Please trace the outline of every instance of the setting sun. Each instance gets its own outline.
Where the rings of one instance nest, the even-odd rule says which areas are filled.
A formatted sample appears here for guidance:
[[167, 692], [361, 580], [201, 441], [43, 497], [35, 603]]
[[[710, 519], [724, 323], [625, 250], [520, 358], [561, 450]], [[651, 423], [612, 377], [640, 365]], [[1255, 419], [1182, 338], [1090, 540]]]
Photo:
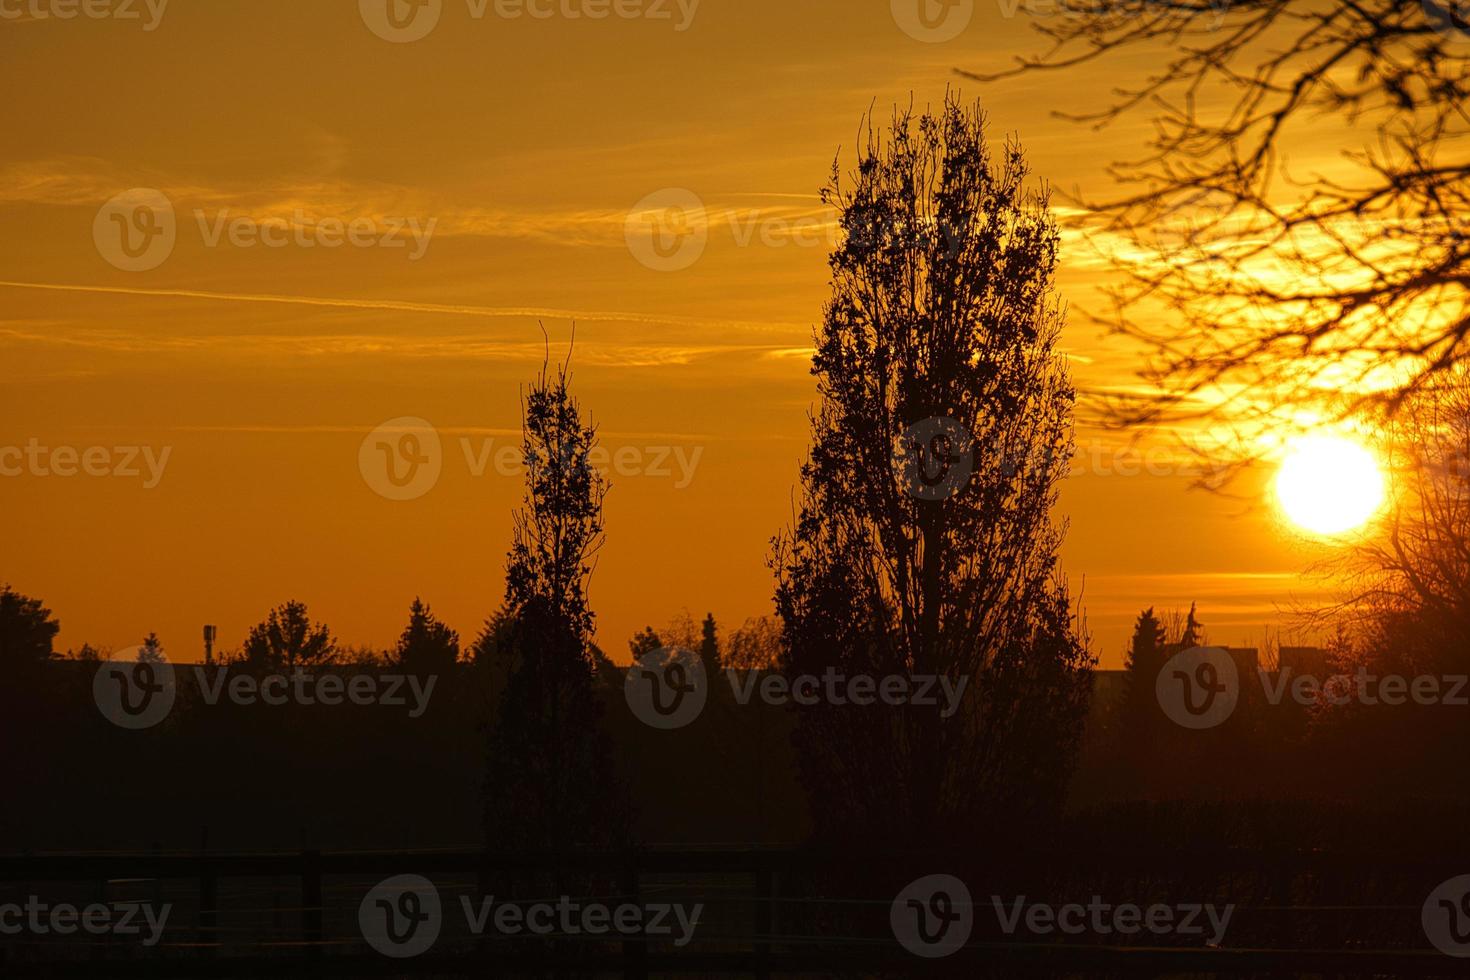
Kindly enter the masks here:
[[1360, 527], [1378, 511], [1385, 497], [1385, 482], [1378, 460], [1371, 451], [1360, 443], [1340, 436], [1309, 436], [1293, 442], [1280, 466], [1275, 485], [1277, 498], [1284, 513], [1298, 527], [1318, 535], [1335, 535]]

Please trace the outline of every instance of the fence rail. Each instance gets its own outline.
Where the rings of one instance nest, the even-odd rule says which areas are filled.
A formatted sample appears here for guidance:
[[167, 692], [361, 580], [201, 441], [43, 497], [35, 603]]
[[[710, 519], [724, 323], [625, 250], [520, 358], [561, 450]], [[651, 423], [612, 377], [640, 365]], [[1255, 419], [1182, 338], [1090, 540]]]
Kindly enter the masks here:
[[[1409, 976], [1470, 976], [1470, 960], [1455, 960], [1427, 948], [1378, 949], [1218, 948], [975, 941], [949, 957], [926, 961], [905, 951], [889, 936], [799, 935], [787, 927], [789, 910], [805, 902], [838, 906], [841, 900], [786, 895], [782, 884], [802, 875], [841, 872], [855, 857], [794, 848], [744, 847], [502, 855], [475, 850], [241, 854], [185, 853], [0, 855], [0, 886], [52, 883], [95, 884], [104, 896], [109, 889], [181, 887], [191, 898], [193, 927], [150, 950], [107, 941], [68, 950], [53, 942], [30, 946], [0, 941], [0, 972], [9, 977], [170, 977], [455, 975], [497, 973], [712, 974], [763, 976], [831, 973], [969, 975], [983, 970], [1018, 976], [1077, 973], [1262, 975], [1343, 974]], [[388, 959], [366, 948], [357, 936], [332, 935], [327, 917], [345, 913], [347, 904], [332, 904], [332, 879], [371, 879], [409, 873], [483, 883], [498, 874], [553, 869], [604, 874], [626, 897], [673, 885], [648, 880], [667, 877], [686, 885], [704, 875], [739, 876], [732, 896], [711, 902], [743, 907], [740, 930], [680, 952], [638, 937], [537, 950], [524, 941], [474, 936], [411, 959]], [[1126, 867], [1134, 874], [1165, 874], [1191, 864], [1219, 873], [1260, 869], [1265, 859], [1261, 853], [1215, 849], [1185, 855], [1160, 853], [1069, 855], [1011, 852], [1008, 860], [1093, 863], [1101, 870]], [[249, 879], [293, 882], [296, 899], [268, 911], [286, 923], [283, 936], [241, 936], [222, 925], [222, 916], [243, 911], [230, 903], [228, 884]], [[1347, 856], [1322, 852], [1293, 852], [1287, 876], [1340, 874]], [[965, 866], [951, 855], [874, 853], [862, 860], [942, 867]], [[1365, 873], [1410, 876], [1441, 874], [1445, 860], [1400, 862]]]

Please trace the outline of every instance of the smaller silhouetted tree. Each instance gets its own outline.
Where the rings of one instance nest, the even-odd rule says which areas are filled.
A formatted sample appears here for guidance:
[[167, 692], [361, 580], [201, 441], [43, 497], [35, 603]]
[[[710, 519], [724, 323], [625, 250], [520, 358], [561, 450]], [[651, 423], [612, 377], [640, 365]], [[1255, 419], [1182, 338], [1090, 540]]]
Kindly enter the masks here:
[[433, 615], [430, 606], [417, 597], [411, 606], [409, 622], [401, 635], [393, 657], [394, 665], [408, 671], [428, 674], [449, 672], [454, 668], [460, 658], [459, 635]]
[[336, 661], [338, 654], [337, 644], [326, 625], [312, 622], [306, 604], [290, 601], [270, 611], [266, 620], [251, 628], [242, 653], [242, 662], [249, 668], [271, 670], [290, 670], [328, 665]]
[[138, 657], [139, 662], [162, 663], [166, 661], [166, 657], [161, 642], [155, 633], [150, 632], [139, 650]]
[[634, 635], [629, 642], [629, 646], [632, 656], [635, 662], [645, 654], [658, 649], [664, 645], [659, 633], [652, 627], [648, 626]]
[[53, 642], [60, 628], [59, 622], [52, 617], [51, 611], [43, 606], [40, 600], [26, 597], [6, 585], [0, 589], [0, 667], [11, 669], [33, 667], [51, 659], [54, 653]]
[[511, 640], [514, 624], [513, 618], [503, 606], [490, 616], [482, 626], [480, 632], [468, 649], [467, 658], [470, 664], [478, 669], [489, 669], [495, 664], [510, 657], [513, 650]]
[[1157, 677], [1166, 659], [1166, 629], [1150, 606], [1138, 615], [1125, 662], [1125, 684], [1119, 721], [1118, 746], [1125, 781], [1135, 792], [1147, 784], [1156, 758], [1156, 739], [1166, 721], [1157, 700]]
[[722, 668], [717, 625], [712, 613], [707, 614], [701, 625], [701, 641], [698, 651], [707, 676], [714, 677]]
[[1192, 602], [1182, 630], [1177, 642], [1181, 650], [1191, 649], [1207, 642], [1203, 624], [1198, 620], [1196, 604]]
[[782, 657], [781, 623], [775, 616], [749, 617], [740, 628], [731, 633], [722, 659], [725, 666], [738, 670], [775, 670]]

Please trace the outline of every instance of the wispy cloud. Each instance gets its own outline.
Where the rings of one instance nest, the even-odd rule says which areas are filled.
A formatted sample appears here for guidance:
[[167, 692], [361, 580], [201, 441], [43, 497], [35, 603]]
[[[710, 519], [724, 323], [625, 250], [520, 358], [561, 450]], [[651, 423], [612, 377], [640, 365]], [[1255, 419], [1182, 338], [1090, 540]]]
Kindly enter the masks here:
[[0, 281], [0, 288], [11, 288], [150, 297], [197, 299], [211, 301], [265, 303], [491, 318], [520, 318], [669, 325], [763, 331], [806, 329], [800, 324], [732, 320], [682, 315], [542, 307], [491, 307], [462, 304], [444, 304], [372, 298], [324, 297], [247, 293], [231, 293], [199, 290], [102, 286], [79, 284]]

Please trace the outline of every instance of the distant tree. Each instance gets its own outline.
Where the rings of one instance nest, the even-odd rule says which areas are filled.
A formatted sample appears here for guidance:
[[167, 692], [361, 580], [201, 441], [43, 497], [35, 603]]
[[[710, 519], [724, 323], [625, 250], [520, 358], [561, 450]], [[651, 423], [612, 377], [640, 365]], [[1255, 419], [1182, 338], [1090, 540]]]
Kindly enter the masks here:
[[1148, 689], [1149, 697], [1153, 697], [1152, 691], [1158, 671], [1164, 664], [1166, 636], [1165, 628], [1154, 612], [1153, 606], [1138, 614], [1125, 662], [1125, 667], [1130, 685]]
[[453, 670], [460, 657], [458, 634], [434, 616], [429, 606], [417, 597], [411, 605], [409, 622], [401, 635], [393, 655], [394, 665], [405, 670], [428, 674], [447, 673]]
[[312, 623], [305, 603], [290, 601], [271, 610], [266, 619], [250, 630], [242, 654], [243, 663], [251, 668], [277, 671], [324, 666], [336, 662], [339, 653], [336, 642], [326, 625]]
[[813, 369], [821, 398], [795, 526], [776, 542], [777, 608], [785, 629], [788, 671], [798, 674], [939, 675], [971, 685], [951, 718], [938, 705], [894, 712], [823, 704], [798, 709], [797, 751], [819, 835], [825, 839], [942, 844], [974, 841], [988, 826], [1056, 815], [1081, 736], [1093, 664], [1057, 562], [1064, 529], [1052, 517], [1071, 456], [1074, 392], [1056, 344], [1064, 317], [1052, 289], [1059, 235], [1044, 193], [1029, 193], [1021, 151], [1012, 144], [993, 162], [980, 111], [949, 98], [938, 115], [897, 112], [890, 133], [868, 137], [849, 188], [836, 170], [824, 198], [839, 209], [843, 241], [831, 256], [832, 296], [817, 338]]
[[635, 662], [645, 654], [663, 647], [664, 643], [659, 634], [653, 627], [648, 626], [634, 635], [629, 642], [630, 652]]
[[160, 641], [155, 633], [150, 632], [139, 650], [138, 657], [139, 662], [162, 663], [166, 661], [166, 657]]
[[1364, 665], [1373, 674], [1452, 676], [1470, 674], [1470, 495], [1470, 365], [1448, 371], [1433, 387], [1410, 398], [1401, 414], [1383, 431], [1390, 483], [1387, 506], [1375, 525], [1347, 543], [1339, 558], [1322, 566], [1323, 577], [1339, 586], [1336, 600], [1316, 613], [1316, 625], [1337, 630], [1338, 660], [1347, 671]]
[[701, 639], [698, 651], [707, 676], [714, 677], [722, 668], [717, 625], [712, 613], [708, 613], [701, 624]]
[[1198, 620], [1196, 603], [1191, 603], [1183, 628], [1176, 642], [1181, 650], [1191, 649], [1206, 644], [1207, 640], [1203, 624]]
[[365, 644], [340, 647], [334, 662], [361, 669], [382, 667], [392, 663], [392, 654], [378, 649], [370, 645]]
[[587, 584], [603, 539], [603, 502], [608, 486], [588, 460], [596, 444], [595, 429], [583, 422], [580, 408], [570, 393], [568, 372], [563, 365], [553, 377], [544, 372], [524, 397], [523, 441], [527, 484], [523, 504], [514, 519], [514, 539], [507, 562], [504, 644], [497, 637], [494, 658], [508, 657], [511, 665], [490, 746], [487, 780], [487, 835], [491, 848], [516, 851], [539, 850], [562, 851], [581, 844], [613, 845], [626, 837], [629, 807], [617, 773], [595, 686], [595, 667], [590, 641], [595, 617], [587, 603]]
[[782, 658], [781, 624], [774, 616], [749, 617], [742, 626], [730, 634], [723, 660], [725, 667], [738, 670], [776, 670]]
[[1157, 696], [1157, 678], [1168, 657], [1165, 628], [1151, 606], [1138, 615], [1125, 661], [1124, 690], [1118, 725], [1118, 748], [1125, 781], [1136, 791], [1149, 783], [1157, 762], [1157, 748], [1160, 734], [1167, 731], [1168, 719], [1163, 715]]
[[479, 633], [467, 651], [467, 658], [471, 665], [479, 669], [488, 669], [498, 662], [502, 662], [510, 658], [513, 648], [511, 641], [514, 625], [513, 616], [502, 606], [484, 622]]
[[26, 597], [6, 585], [0, 588], [0, 666], [9, 669], [33, 667], [52, 658], [54, 654], [53, 642], [61, 626], [40, 600]]
[[[1342, 558], [1324, 569], [1333, 579], [1345, 583], [1343, 600], [1327, 612], [1326, 621], [1352, 627], [1359, 645], [1411, 672], [1470, 673], [1470, 503], [1470, 369], [1469, 365], [1448, 372], [1433, 388], [1414, 397], [1382, 437], [1389, 454], [1390, 504], [1374, 528], [1350, 542]], [[1406, 645], [1361, 636], [1380, 632], [1398, 622], [1412, 622], [1421, 639]]]
[[659, 633], [666, 647], [675, 647], [696, 653], [701, 643], [701, 631], [686, 607], [671, 617], [668, 623]]
[[75, 661], [93, 663], [107, 659], [108, 652], [92, 646], [88, 643], [84, 643], [81, 647], [75, 650], [68, 649], [65, 655], [65, 659]]
[[503, 605], [488, 617], [465, 653], [465, 659], [471, 671], [471, 678], [483, 699], [481, 707], [487, 718], [499, 712], [510, 677], [518, 667], [514, 638], [515, 618]]

